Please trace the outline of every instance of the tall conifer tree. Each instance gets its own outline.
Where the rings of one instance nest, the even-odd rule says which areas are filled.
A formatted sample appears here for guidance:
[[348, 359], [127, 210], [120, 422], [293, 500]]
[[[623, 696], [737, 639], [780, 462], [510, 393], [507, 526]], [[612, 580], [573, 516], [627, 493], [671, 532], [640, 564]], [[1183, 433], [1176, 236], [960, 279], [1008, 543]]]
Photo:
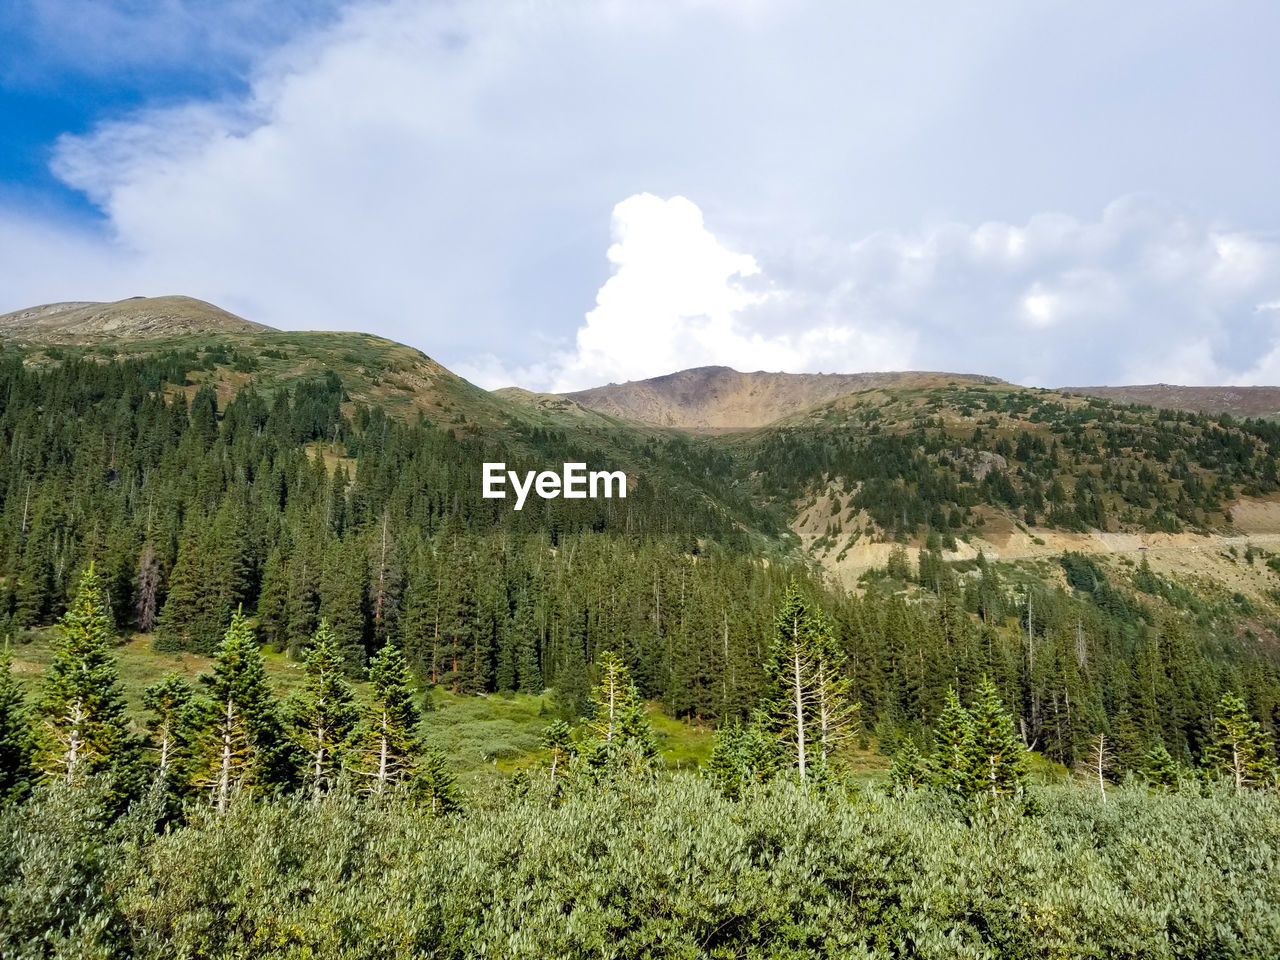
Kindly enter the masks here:
[[344, 675], [345, 665], [336, 641], [326, 622], [322, 621], [306, 655], [303, 688], [290, 703], [290, 718], [307, 756], [305, 776], [316, 800], [331, 787], [343, 764], [345, 747], [358, 716], [351, 688]]
[[130, 732], [123, 692], [111, 648], [115, 638], [112, 617], [103, 586], [91, 562], [82, 577], [73, 604], [58, 625], [53, 658], [45, 676], [46, 690], [41, 709], [49, 732], [42, 764], [50, 776], [74, 785], [93, 773], [110, 772], [116, 779], [116, 790], [126, 795], [137, 786], [141, 744]]
[[365, 711], [354, 770], [364, 781], [368, 792], [377, 795], [384, 794], [409, 781], [417, 770], [417, 741], [415, 729], [419, 719], [419, 712], [413, 701], [408, 665], [398, 645], [390, 640], [371, 661], [369, 670], [371, 700]]

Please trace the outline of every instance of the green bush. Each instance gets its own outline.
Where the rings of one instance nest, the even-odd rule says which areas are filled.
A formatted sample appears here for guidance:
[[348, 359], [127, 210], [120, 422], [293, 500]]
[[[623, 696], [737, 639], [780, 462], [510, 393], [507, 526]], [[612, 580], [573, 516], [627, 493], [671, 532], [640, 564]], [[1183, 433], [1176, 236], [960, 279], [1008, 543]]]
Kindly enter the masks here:
[[4, 903], [0, 940], [7, 956], [105, 956], [235, 958], [295, 957], [709, 958], [908, 957], [933, 958], [1170, 957], [1259, 957], [1273, 955], [1280, 935], [1280, 800], [1272, 793], [1152, 794], [1132, 786], [1112, 790], [1105, 805], [1091, 791], [1070, 787], [1042, 791], [1031, 817], [997, 804], [962, 817], [942, 797], [926, 792], [906, 797], [805, 793], [786, 781], [747, 790], [736, 803], [696, 776], [678, 775], [640, 782], [616, 780], [603, 787], [577, 784], [553, 797], [541, 786], [458, 816], [433, 818], [408, 805], [362, 803], [337, 794], [317, 804], [300, 799], [238, 803], [222, 818], [206, 812], [140, 846], [118, 827], [108, 830], [45, 791], [8, 821], [3, 865]]

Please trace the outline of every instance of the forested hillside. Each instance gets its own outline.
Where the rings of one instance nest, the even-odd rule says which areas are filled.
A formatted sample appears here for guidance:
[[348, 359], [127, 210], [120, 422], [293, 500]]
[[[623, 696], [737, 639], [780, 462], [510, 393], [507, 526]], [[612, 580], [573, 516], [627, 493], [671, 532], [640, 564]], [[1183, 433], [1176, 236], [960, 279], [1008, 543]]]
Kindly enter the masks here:
[[948, 545], [981, 523], [982, 510], [1001, 512], [1028, 526], [1083, 530], [1207, 531], [1231, 526], [1230, 502], [1240, 495], [1271, 495], [1279, 489], [1280, 426], [1270, 422], [1111, 404], [1107, 401], [1003, 385], [955, 385], [925, 390], [863, 391], [731, 441], [764, 495], [789, 500], [833, 481], [851, 511], [864, 511], [875, 526], [865, 531], [903, 540], [934, 532]]
[[[1241, 583], [1172, 574], [1164, 560], [1070, 552], [1018, 561], [981, 552], [997, 523], [1027, 531], [1233, 531], [1232, 504], [1275, 493], [1280, 434], [1268, 423], [1130, 408], [1000, 384], [915, 385], [856, 393], [759, 430], [700, 437], [614, 419], [557, 397], [485, 394], [415, 351], [373, 337], [256, 331], [103, 344], [8, 344], [0, 357], [0, 630], [11, 638], [0, 682], [0, 824], [10, 841], [0, 859], [0, 931], [30, 957], [91, 941], [102, 955], [467, 955], [481, 941], [499, 956], [592, 955], [619, 941], [626, 956], [805, 956], [819, 950], [947, 957], [957, 949], [1029, 957], [1104, 937], [1136, 956], [1250, 956], [1280, 928], [1266, 869], [1242, 859], [1209, 909], [1153, 887], [1162, 871], [1127, 855], [1130, 843], [1198, 872], [1205, 858], [1180, 840], [1180, 818], [1197, 817], [1212, 857], [1274, 856], [1275, 735], [1280, 724], [1280, 555], [1268, 542], [1219, 552]], [[529, 499], [523, 510], [480, 496], [483, 461], [537, 470], [572, 460], [629, 473], [626, 499]], [[1071, 883], [952, 903], [960, 869], [1014, 852], [1032, 869], [1110, 892], [1079, 902]], [[829, 545], [883, 541], [890, 552], [849, 590], [787, 526], [823, 505]], [[370, 906], [343, 881], [372, 857], [398, 871], [386, 926], [370, 927]], [[661, 821], [691, 828], [677, 879], [649, 855], [628, 861], [619, 845], [655, 850]], [[463, 904], [532, 898], [548, 918], [543, 934], [496, 908], [477, 926]], [[1092, 824], [1115, 835], [1088, 863], [1045, 838]], [[592, 851], [571, 904], [543, 880], [563, 869], [565, 843]], [[266, 870], [296, 911], [267, 907], [226, 885]], [[381, 835], [427, 846], [445, 859], [404, 863], [379, 846]], [[851, 835], [876, 855], [843, 881]], [[519, 836], [521, 870], [495, 867], [495, 851]], [[742, 879], [788, 889], [784, 897], [743, 892]], [[939, 843], [967, 850], [950, 868], [935, 857]], [[1120, 926], [1085, 923], [1109, 902]], [[622, 907], [607, 892], [620, 882], [633, 892]], [[739, 891], [708, 902], [704, 883]], [[330, 857], [312, 869], [290, 850]]]
[[[93, 560], [106, 585], [117, 629], [152, 635], [156, 649], [212, 652], [236, 609], [250, 615], [260, 640], [300, 661], [321, 619], [329, 624], [347, 670], [357, 677], [388, 640], [397, 640], [422, 681], [458, 693], [556, 689], [569, 716], [582, 711], [598, 651], [611, 648], [628, 663], [643, 695], [675, 715], [708, 721], [747, 715], [762, 688], [767, 634], [783, 587], [797, 577], [829, 611], [854, 699], [863, 705], [861, 742], [890, 750], [902, 731], [927, 732], [950, 685], [964, 691], [989, 674], [1017, 711], [1025, 741], [1069, 767], [1095, 732], [1118, 724], [1133, 742], [1127, 764], [1159, 742], [1187, 763], [1199, 762], [1212, 705], [1225, 690], [1239, 690], [1269, 731], [1279, 722], [1274, 603], [1244, 601], [1124, 566], [1051, 567], [948, 561], [946, 551], [1000, 510], [1024, 521], [1069, 528], [1227, 526], [1232, 496], [1274, 490], [1280, 434], [1268, 424], [1128, 408], [996, 384], [862, 392], [756, 434], [699, 439], [498, 401], [443, 372], [435, 376], [453, 408], [430, 411], [375, 389], [404, 357], [345, 342], [313, 366], [299, 365], [306, 335], [256, 334], [289, 338], [256, 353], [235, 338], [217, 338], [180, 351], [169, 341], [132, 343], [110, 360], [97, 347], [13, 350], [0, 366], [0, 434], [8, 454], [0, 468], [0, 616], [17, 635], [60, 618], [82, 571]], [[901, 557], [884, 578], [853, 595], [832, 587], [786, 536], [784, 523], [793, 500], [833, 477], [841, 484], [831, 537], [883, 537], [921, 545], [918, 563]], [[522, 511], [480, 496], [480, 462], [494, 459], [532, 468], [578, 459], [626, 468], [633, 479], [627, 499], [530, 500]], [[862, 529], [836, 529], [857, 511]]]

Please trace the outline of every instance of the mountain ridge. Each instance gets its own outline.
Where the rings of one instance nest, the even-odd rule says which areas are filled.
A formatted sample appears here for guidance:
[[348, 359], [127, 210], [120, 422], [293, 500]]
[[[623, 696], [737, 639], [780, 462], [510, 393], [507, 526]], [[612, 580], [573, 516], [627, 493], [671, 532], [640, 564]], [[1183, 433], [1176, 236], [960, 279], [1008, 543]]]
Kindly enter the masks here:
[[999, 384], [1005, 381], [985, 375], [922, 371], [868, 372], [847, 374], [825, 373], [741, 372], [726, 366], [715, 365], [691, 368], [647, 379], [609, 384], [558, 395], [601, 413], [655, 426], [708, 432], [757, 428], [851, 393], [875, 388], [941, 386], [950, 383]]
[[248, 320], [205, 301], [181, 295], [168, 295], [155, 297], [137, 297], [111, 302], [79, 301], [57, 302], [21, 309], [0, 315], [0, 335], [25, 342], [59, 344], [102, 342], [114, 339], [148, 339], [192, 333], [248, 333], [273, 331], [269, 326]]

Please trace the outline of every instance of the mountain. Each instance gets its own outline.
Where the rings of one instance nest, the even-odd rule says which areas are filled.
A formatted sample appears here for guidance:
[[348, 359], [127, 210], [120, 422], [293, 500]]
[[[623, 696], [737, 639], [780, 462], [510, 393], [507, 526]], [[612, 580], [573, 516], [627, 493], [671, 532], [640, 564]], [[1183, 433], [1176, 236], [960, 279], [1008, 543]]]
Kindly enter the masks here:
[[[643, 490], [655, 523], [804, 557], [851, 586], [899, 545], [911, 559], [930, 547], [951, 558], [1045, 556], [1063, 551], [1119, 552], [1280, 533], [1277, 432], [1269, 424], [1221, 424], [1197, 414], [1128, 407], [1078, 391], [1027, 389], [992, 377], [946, 373], [785, 374], [706, 367], [561, 395], [478, 388], [414, 348], [365, 333], [275, 331], [190, 298], [172, 297], [103, 304], [53, 304], [0, 317], [0, 349], [41, 367], [81, 357], [161, 364], [171, 392], [181, 388], [189, 403], [208, 386], [223, 409], [249, 387], [266, 396], [340, 386], [340, 416], [349, 422], [375, 407], [409, 424], [419, 417], [432, 427], [485, 445], [465, 457], [541, 462], [581, 460], [625, 470]], [[1265, 411], [1265, 388], [1168, 388], [1101, 388], [1120, 402], [1153, 401], [1166, 408], [1201, 395]]]
[[757, 372], [743, 373], [724, 366], [709, 366], [690, 369], [649, 379], [592, 388], [563, 395], [581, 405], [609, 415], [651, 425], [701, 431], [746, 429], [760, 426], [853, 392], [877, 388], [941, 386], [950, 383], [1000, 383], [998, 378], [971, 375], [924, 372], [903, 372], [839, 374], [800, 374]]
[[62, 302], [38, 306], [0, 315], [0, 336], [29, 342], [54, 344], [108, 342], [123, 339], [146, 339], [197, 333], [222, 333], [231, 334], [267, 331], [273, 328], [247, 320], [206, 302], [185, 296], [163, 296], [159, 297], [137, 297], [114, 302]]
[[[952, 685], [972, 692], [983, 675], [999, 682], [1025, 736], [1056, 763], [1074, 766], [1103, 722], [1187, 759], [1204, 756], [1204, 731], [1223, 690], [1241, 691], [1259, 716], [1280, 717], [1280, 424], [1172, 411], [952, 374], [780, 375], [711, 368], [565, 396], [479, 389], [416, 349], [368, 334], [267, 330], [206, 307], [170, 324], [145, 300], [112, 305], [44, 308], [9, 317], [0, 346], [0, 636], [13, 634], [26, 653], [63, 612], [91, 561], [106, 585], [117, 627], [153, 649], [145, 680], [168, 658], [214, 650], [234, 610], [242, 610], [263, 642], [297, 660], [325, 619], [354, 674], [391, 638], [399, 640], [421, 682], [458, 695], [555, 691], [556, 709], [580, 716], [604, 652], [624, 658], [641, 693], [672, 716], [702, 721], [749, 716], [766, 686], [766, 652], [790, 584], [827, 612], [867, 734], [882, 744], [926, 732]], [[538, 488], [522, 505], [484, 495], [484, 465], [498, 460], [519, 478], [574, 462], [627, 474], [626, 496], [562, 498]]]
[[1076, 387], [1062, 388], [1063, 392], [1097, 397], [1121, 403], [1206, 413], [1216, 415], [1225, 413], [1237, 417], [1280, 417], [1280, 386], [1182, 386], [1159, 383], [1144, 385]]

